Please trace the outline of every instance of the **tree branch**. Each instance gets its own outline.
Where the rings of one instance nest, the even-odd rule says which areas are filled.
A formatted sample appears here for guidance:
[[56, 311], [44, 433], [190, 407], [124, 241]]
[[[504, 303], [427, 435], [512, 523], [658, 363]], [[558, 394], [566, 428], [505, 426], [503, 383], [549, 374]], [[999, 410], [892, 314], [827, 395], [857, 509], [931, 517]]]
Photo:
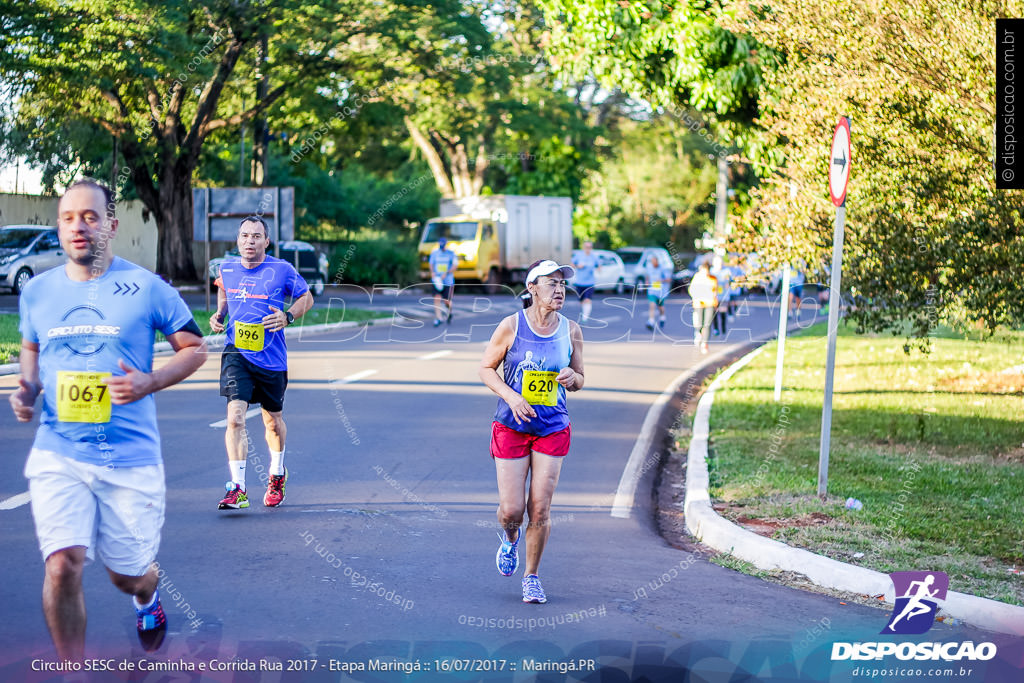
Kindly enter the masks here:
[[455, 195], [451, 180], [446, 172], [442, 158], [426, 136], [407, 114], [403, 121], [413, 141], [424, 156], [433, 175], [438, 189], [444, 197], [451, 197]]

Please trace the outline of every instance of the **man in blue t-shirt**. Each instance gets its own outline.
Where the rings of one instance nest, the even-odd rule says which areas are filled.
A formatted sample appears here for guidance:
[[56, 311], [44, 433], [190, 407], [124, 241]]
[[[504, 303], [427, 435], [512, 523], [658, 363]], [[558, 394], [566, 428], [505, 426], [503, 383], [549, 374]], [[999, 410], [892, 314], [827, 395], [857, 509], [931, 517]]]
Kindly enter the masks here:
[[[43, 396], [40, 424], [25, 467], [37, 535], [45, 564], [43, 611], [60, 659], [82, 662], [87, 618], [82, 586], [83, 567], [98, 552], [115, 586], [133, 596], [139, 641], [148, 652], [159, 648], [168, 627], [159, 597], [156, 558], [165, 509], [165, 481], [153, 393], [183, 380], [204, 364], [206, 348], [199, 329], [178, 293], [154, 274], [113, 255], [112, 243], [117, 227], [111, 191], [94, 180], [79, 180], [69, 187], [58, 204], [58, 229], [61, 245], [67, 255], [67, 263], [31, 279], [19, 299], [21, 344], [19, 388], [9, 396], [17, 421], [32, 421], [38, 396]], [[153, 371], [153, 342], [157, 330], [165, 335], [176, 353], [160, 368]]]
[[581, 313], [580, 322], [585, 323], [589, 320], [592, 309], [592, 297], [596, 280], [596, 270], [599, 266], [599, 261], [597, 255], [593, 253], [593, 242], [585, 241], [582, 245], [582, 253], [575, 255], [572, 264], [575, 269], [575, 275], [573, 283], [581, 302]]
[[[447, 237], [440, 237], [438, 247], [430, 254], [429, 261], [431, 278], [434, 294], [435, 319], [433, 324], [437, 328], [445, 319], [450, 324], [452, 317], [452, 304], [454, 285], [454, 273], [457, 267], [457, 257], [455, 253], [447, 249]], [[441, 306], [443, 300], [445, 304], [445, 309]]]
[[[249, 507], [245, 479], [248, 444], [245, 416], [249, 403], [261, 404], [266, 439], [271, 455], [268, 484], [264, 499], [264, 506], [277, 507], [283, 502], [288, 475], [284, 463], [286, 426], [283, 417], [283, 403], [287, 380], [287, 349], [283, 330], [313, 307], [313, 299], [307, 284], [290, 263], [266, 254], [270, 241], [266, 223], [258, 216], [250, 216], [240, 222], [237, 241], [240, 257], [223, 262], [216, 282], [218, 289], [218, 308], [209, 321], [214, 332], [227, 331], [221, 364], [220, 393], [228, 399], [227, 429], [225, 439], [231, 479], [226, 485], [227, 492], [217, 509], [237, 509]], [[288, 297], [294, 300], [290, 308], [284, 311]]]

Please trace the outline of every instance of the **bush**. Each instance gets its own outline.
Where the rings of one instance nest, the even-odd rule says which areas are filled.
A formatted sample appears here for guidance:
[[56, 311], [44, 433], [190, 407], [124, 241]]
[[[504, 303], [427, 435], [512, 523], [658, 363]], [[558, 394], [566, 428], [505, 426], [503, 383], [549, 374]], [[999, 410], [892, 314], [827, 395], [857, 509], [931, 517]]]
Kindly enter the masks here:
[[418, 263], [416, 246], [399, 244], [385, 239], [366, 240], [338, 244], [330, 254], [330, 282], [336, 284], [357, 284], [367, 286], [378, 284], [393, 284], [404, 286], [416, 282], [418, 278]]

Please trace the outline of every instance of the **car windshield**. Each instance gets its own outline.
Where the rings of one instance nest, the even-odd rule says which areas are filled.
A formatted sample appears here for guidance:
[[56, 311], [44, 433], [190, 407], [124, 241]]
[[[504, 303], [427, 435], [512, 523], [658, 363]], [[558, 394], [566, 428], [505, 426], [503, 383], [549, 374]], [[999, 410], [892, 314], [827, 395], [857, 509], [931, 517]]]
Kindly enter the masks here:
[[437, 242], [441, 237], [445, 237], [451, 240], [457, 241], [472, 240], [476, 238], [478, 226], [478, 222], [432, 222], [427, 223], [427, 229], [422, 242]]
[[642, 252], [630, 251], [619, 251], [618, 253], [625, 265], [632, 265], [638, 263], [642, 256]]
[[0, 231], [0, 248], [9, 249], [23, 249], [29, 245], [40, 233], [39, 231], [27, 229], [5, 229]]

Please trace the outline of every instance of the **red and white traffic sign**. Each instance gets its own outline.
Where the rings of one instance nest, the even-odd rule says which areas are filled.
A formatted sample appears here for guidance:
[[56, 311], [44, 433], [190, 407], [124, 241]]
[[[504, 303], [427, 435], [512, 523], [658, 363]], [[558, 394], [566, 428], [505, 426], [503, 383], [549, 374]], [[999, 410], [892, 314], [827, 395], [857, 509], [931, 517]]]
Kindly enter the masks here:
[[831, 199], [836, 208], [844, 205], [850, 173], [850, 119], [844, 116], [839, 118], [833, 136], [830, 159], [829, 184]]

